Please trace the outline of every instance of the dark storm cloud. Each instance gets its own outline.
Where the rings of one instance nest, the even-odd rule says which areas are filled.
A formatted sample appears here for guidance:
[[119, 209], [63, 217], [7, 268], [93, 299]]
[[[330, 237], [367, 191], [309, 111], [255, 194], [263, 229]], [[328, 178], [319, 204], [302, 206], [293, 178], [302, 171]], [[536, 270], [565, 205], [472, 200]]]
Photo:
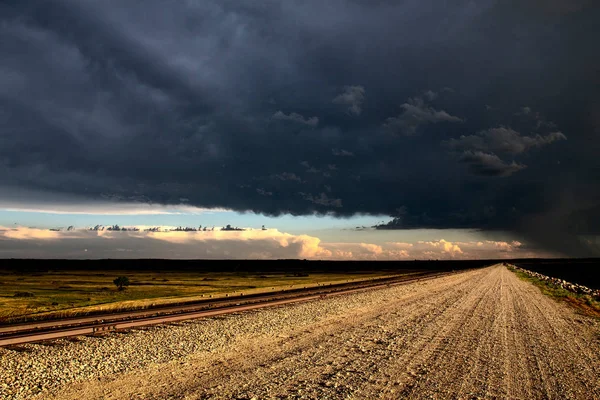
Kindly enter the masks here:
[[492, 152], [497, 153], [520, 154], [532, 148], [544, 146], [557, 141], [566, 139], [565, 135], [560, 132], [552, 132], [545, 135], [536, 134], [535, 136], [521, 136], [520, 133], [510, 128], [502, 127], [485, 130], [480, 132], [475, 135], [462, 136], [457, 139], [450, 139], [447, 143], [448, 147], [457, 150], [472, 150]]
[[362, 104], [365, 98], [365, 91], [364, 87], [360, 86], [346, 86], [343, 93], [340, 94], [333, 99], [333, 103], [343, 105], [348, 107], [347, 110], [350, 113], [356, 115], [360, 115], [362, 111]]
[[293, 112], [287, 115], [281, 111], [277, 111], [272, 117], [272, 119], [285, 121], [289, 121], [307, 125], [312, 126], [317, 126], [319, 121], [318, 117], [311, 117], [307, 118], [297, 113]]
[[437, 93], [429, 90], [422, 95], [408, 99], [408, 101], [400, 106], [402, 110], [400, 116], [387, 118], [383, 126], [393, 133], [397, 133], [408, 136], [415, 135], [418, 131], [419, 126], [423, 125], [432, 124], [443, 122], [462, 122], [461, 118], [451, 115], [443, 110], [437, 110], [427, 104], [427, 100], [431, 101], [437, 97]]
[[296, 174], [287, 172], [282, 172], [284, 173], [274, 175], [273, 177], [280, 180], [285, 181], [293, 181], [302, 182], [302, 179], [297, 176]]
[[[578, 245], [577, 233], [596, 234], [600, 189], [599, 90], [600, 62], [596, 47], [599, 14], [597, 1], [457, 1], [445, 5], [435, 1], [189, 1], [183, 2], [78, 1], [3, 1], [0, 11], [0, 194], [16, 186], [41, 199], [50, 196], [176, 204], [187, 198], [190, 206], [229, 208], [272, 215], [330, 213], [343, 217], [359, 213], [396, 215], [398, 209], [405, 210], [400, 227], [460, 227], [516, 230], [542, 245], [573, 254], [587, 254], [589, 249]], [[568, 222], [590, 217], [584, 231]]]
[[335, 156], [344, 156], [351, 157], [355, 155], [353, 153], [343, 149], [332, 149], [332, 154]]
[[311, 202], [315, 204], [330, 207], [342, 207], [342, 199], [331, 199], [324, 193], [320, 193], [317, 197], [306, 193], [300, 192], [299, 194], [306, 200]]
[[485, 176], [501, 176], [503, 177], [508, 176], [527, 167], [523, 165], [518, 164], [514, 161], [507, 163], [502, 160], [495, 154], [485, 153], [481, 151], [465, 151], [460, 157], [459, 161], [467, 164], [473, 173]]
[[[456, 139], [451, 139], [442, 143], [452, 150], [459, 152], [459, 161], [468, 165], [470, 171], [478, 175], [494, 177], [507, 177], [527, 167], [526, 165], [513, 161], [504, 161], [497, 155], [513, 156], [522, 154], [534, 148], [545, 146], [557, 141], [566, 140], [565, 134], [557, 131], [542, 135], [538, 133], [532, 136], [523, 136], [518, 132], [510, 128], [499, 127], [481, 131], [474, 135], [463, 135]], [[528, 107], [524, 107], [519, 115], [529, 115], [532, 110]]]

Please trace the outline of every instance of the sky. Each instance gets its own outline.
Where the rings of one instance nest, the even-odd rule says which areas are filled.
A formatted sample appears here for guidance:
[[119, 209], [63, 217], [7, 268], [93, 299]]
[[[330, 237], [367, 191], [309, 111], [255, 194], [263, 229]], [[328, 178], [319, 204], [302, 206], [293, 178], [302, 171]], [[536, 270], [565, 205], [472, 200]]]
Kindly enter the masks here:
[[[0, 1], [0, 257], [51, 258], [199, 258], [432, 259], [600, 256], [600, 57], [596, 43], [600, 35], [600, 4], [591, 0], [452, 1], [317, 0], [197, 0], [177, 1], [83, 0]], [[197, 231], [173, 231], [178, 227], [193, 227]], [[127, 230], [106, 230], [115, 224]], [[245, 230], [220, 230], [227, 225]]]

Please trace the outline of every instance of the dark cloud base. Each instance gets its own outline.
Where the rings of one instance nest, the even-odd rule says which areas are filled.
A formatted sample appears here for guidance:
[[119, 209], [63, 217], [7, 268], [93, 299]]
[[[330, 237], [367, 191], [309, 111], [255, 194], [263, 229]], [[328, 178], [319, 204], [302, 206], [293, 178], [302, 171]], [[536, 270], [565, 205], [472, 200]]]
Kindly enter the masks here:
[[165, 6], [164, 1], [127, 2], [11, 1], [0, 3], [0, 187], [19, 187], [38, 194], [37, 201], [49, 194], [122, 201], [219, 207], [272, 215], [332, 214], [343, 218], [362, 213], [395, 216], [392, 228], [468, 228], [517, 231], [544, 248], [578, 256], [598, 254], [597, 248], [579, 236], [600, 234], [600, 146], [599, 57], [596, 47], [600, 14], [597, 2], [455, 2], [445, 6], [433, 1], [407, 2], [328, 1], [286, 2], [201, 1]]

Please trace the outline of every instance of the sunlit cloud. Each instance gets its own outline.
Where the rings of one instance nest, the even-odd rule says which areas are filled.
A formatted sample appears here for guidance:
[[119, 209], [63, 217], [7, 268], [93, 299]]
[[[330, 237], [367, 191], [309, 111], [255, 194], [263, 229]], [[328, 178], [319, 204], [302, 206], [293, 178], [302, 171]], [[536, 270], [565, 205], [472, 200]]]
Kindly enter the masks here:
[[321, 239], [306, 235], [293, 235], [279, 231], [276, 229], [256, 230], [248, 229], [241, 231], [224, 231], [220, 230], [208, 231], [184, 232], [179, 231], [161, 232], [142, 232], [141, 234], [153, 239], [165, 241], [172, 243], [183, 244], [197, 242], [231, 241], [246, 242], [250, 241], [255, 242], [268, 242], [275, 243], [282, 248], [292, 247], [296, 244], [299, 248], [297, 256], [301, 258], [317, 258], [322, 257], [327, 258], [331, 256], [331, 252], [320, 246]]
[[378, 255], [383, 253], [383, 250], [381, 246], [373, 244], [365, 243], [360, 243], [360, 247], [373, 254]]
[[60, 232], [44, 229], [30, 228], [20, 227], [18, 228], [0, 228], [0, 237], [8, 239], [27, 240], [39, 239], [40, 240], [54, 240], [59, 239], [65, 237]]
[[429, 246], [433, 248], [440, 249], [441, 252], [449, 254], [454, 257], [455, 256], [463, 253], [462, 249], [456, 244], [454, 244], [443, 239], [438, 240], [440, 241], [428, 241], [430, 242], [423, 241], [419, 241], [418, 244], [423, 245]]
[[175, 227], [165, 226], [154, 227], [136, 226], [120, 230], [87, 228], [58, 230], [27, 227], [0, 227], [0, 256], [43, 258], [120, 258], [124, 257], [147, 258], [202, 258], [219, 259], [225, 258], [248, 259], [311, 259], [334, 260], [372, 260], [445, 259], [518, 258], [540, 255], [517, 241], [495, 241], [489, 240], [462, 242], [442, 239], [429, 241], [372, 243], [366, 242], [344, 242], [328, 243], [315, 236], [300, 234], [295, 235], [274, 229], [215, 230], [177, 231]]

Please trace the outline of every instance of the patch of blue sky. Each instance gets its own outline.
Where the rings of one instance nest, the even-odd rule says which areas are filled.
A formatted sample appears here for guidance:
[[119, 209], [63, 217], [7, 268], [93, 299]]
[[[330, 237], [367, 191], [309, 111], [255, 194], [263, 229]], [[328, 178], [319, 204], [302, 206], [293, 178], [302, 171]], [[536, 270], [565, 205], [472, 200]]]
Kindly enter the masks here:
[[249, 228], [259, 228], [263, 225], [294, 234], [301, 234], [310, 231], [350, 229], [359, 226], [371, 226], [380, 221], [381, 217], [361, 216], [342, 219], [329, 216], [298, 216], [284, 215], [273, 217], [252, 213], [242, 213], [220, 210], [216, 211], [182, 212], [176, 208], [162, 210], [162, 214], [149, 213], [125, 214], [105, 212], [101, 213], [36, 211], [0, 210], [0, 226], [22, 226], [44, 228], [65, 228], [71, 225], [78, 228], [88, 227], [97, 225], [144, 226], [183, 226], [196, 227], [200, 226], [219, 227], [229, 224], [233, 226]]
[[196, 212], [183, 212], [175, 208], [164, 208], [162, 214], [148, 213], [125, 214], [105, 212], [101, 213], [67, 212], [0, 210], [0, 227], [21, 226], [43, 228], [65, 228], [72, 226], [79, 228], [92, 227], [96, 225], [143, 226], [153, 226], [214, 227], [218, 229], [228, 224], [238, 227], [259, 229], [263, 226], [295, 235], [306, 235], [318, 237], [324, 243], [368, 243], [381, 244], [393, 242], [414, 243], [418, 241], [433, 241], [443, 239], [454, 242], [465, 242], [485, 240], [512, 240], [512, 235], [506, 235], [499, 232], [488, 233], [475, 230], [455, 229], [374, 230], [372, 226], [388, 219], [382, 216], [359, 215], [349, 218], [336, 218], [332, 216], [300, 216], [284, 215], [273, 217], [252, 213], [244, 213], [222, 210], [204, 210]]

